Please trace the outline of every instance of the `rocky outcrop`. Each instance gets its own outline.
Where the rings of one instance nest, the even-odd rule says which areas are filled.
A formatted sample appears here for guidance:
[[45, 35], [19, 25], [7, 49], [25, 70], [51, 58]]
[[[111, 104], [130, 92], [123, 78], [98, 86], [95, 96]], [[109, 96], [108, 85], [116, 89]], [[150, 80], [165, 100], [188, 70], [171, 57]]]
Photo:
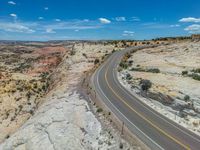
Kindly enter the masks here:
[[108, 145], [108, 141], [112, 143], [114, 142], [102, 133], [101, 125], [92, 113], [89, 108], [85, 100], [81, 99], [77, 93], [64, 93], [58, 96], [56, 94], [49, 102], [42, 106], [40, 108], [37, 112], [34, 117], [33, 117], [21, 127], [19, 131], [17, 132], [0, 146], [0, 149], [4, 150], [19, 149], [21, 150], [26, 149], [38, 149], [43, 150], [50, 149], [48, 150], [61, 149], [95, 149], [103, 147], [111, 147]]

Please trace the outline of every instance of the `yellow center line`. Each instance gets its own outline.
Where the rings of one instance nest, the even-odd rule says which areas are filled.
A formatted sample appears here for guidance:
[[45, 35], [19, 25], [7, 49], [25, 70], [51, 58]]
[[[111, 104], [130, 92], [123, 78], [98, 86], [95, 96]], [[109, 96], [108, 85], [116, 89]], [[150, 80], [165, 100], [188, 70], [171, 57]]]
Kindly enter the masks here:
[[109, 88], [119, 99], [121, 101], [129, 108], [144, 120], [147, 122], [156, 129], [163, 134], [169, 138], [174, 141], [178, 144], [185, 148], [186, 150], [190, 150], [190, 147], [187, 146], [182, 143], [178, 140], [172, 136], [170, 135], [166, 132], [157, 126], [151, 121], [144, 116], [138, 112], [133, 108], [122, 98], [116, 93], [110, 85], [107, 78], [108, 70], [108, 66], [105, 74], [105, 76], [106, 82]]

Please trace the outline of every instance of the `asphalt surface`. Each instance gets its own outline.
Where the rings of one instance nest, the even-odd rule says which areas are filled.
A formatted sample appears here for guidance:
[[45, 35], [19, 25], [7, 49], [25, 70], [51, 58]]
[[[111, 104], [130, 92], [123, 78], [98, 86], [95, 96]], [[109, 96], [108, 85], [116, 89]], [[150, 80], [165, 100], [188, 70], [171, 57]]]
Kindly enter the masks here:
[[117, 67], [121, 59], [126, 52], [133, 51], [140, 49], [149, 48], [145, 46], [137, 47], [124, 49], [123, 51], [119, 51], [112, 54], [96, 71], [92, 77], [91, 80], [97, 95], [110, 110], [113, 113], [117, 116], [120, 121], [124, 123], [132, 133], [139, 137], [144, 143], [152, 149], [181, 150], [185, 149], [200, 150], [200, 137], [185, 128], [170, 120], [166, 117], [158, 113], [148, 106], [136, 98], [133, 93], [131, 93], [124, 88], [119, 82], [117, 78]]

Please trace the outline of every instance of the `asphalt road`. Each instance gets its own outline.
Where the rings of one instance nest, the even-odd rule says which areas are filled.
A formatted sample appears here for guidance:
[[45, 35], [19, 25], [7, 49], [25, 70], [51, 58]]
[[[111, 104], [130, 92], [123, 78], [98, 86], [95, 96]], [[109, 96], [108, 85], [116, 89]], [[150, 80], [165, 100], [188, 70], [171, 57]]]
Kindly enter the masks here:
[[185, 149], [200, 150], [200, 137], [190, 131], [186, 129], [162, 115], [158, 113], [148, 106], [139, 100], [131, 93], [124, 88], [119, 82], [117, 78], [117, 67], [121, 59], [125, 53], [132, 50], [132, 51], [144, 48], [149, 48], [144, 46], [142, 47], [137, 47], [124, 49], [123, 51], [119, 51], [112, 54], [96, 71], [92, 77], [91, 80], [97, 95], [110, 110], [113, 113], [126, 125], [131, 132], [137, 136], [146, 144], [152, 149], [181, 150]]

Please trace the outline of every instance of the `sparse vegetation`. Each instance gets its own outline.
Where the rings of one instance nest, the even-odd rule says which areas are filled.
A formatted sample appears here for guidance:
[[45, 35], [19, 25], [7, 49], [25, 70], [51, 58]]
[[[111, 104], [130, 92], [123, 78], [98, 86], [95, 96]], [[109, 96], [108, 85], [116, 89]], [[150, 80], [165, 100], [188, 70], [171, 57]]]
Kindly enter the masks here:
[[190, 75], [187, 76], [194, 78], [192, 79], [196, 80], [200, 81], [200, 75], [195, 73], [194, 73]]
[[182, 71], [182, 74], [183, 76], [188, 75], [188, 71]]
[[101, 108], [99, 108], [95, 111], [98, 113], [104, 112], [103, 111], [103, 109]]
[[123, 62], [120, 62], [119, 66], [124, 69], [127, 69], [128, 68], [128, 64], [126, 62], [122, 61]]
[[147, 91], [151, 88], [152, 84], [150, 80], [145, 80], [143, 78], [140, 82], [141, 89], [144, 91]]
[[126, 75], [126, 80], [131, 80], [132, 78], [132, 77], [128, 72]]
[[120, 143], [119, 146], [120, 149], [123, 149], [123, 143]]
[[134, 67], [130, 69], [130, 71], [134, 71], [143, 72], [147, 72], [156, 73], [160, 73], [160, 70], [156, 68], [148, 69], [144, 69], [139, 67], [135, 68]]
[[[64, 55], [68, 53], [67, 49], [63, 47], [57, 46], [49, 47], [45, 44], [41, 44], [44, 46], [39, 46], [32, 44], [31, 45], [17, 44], [16, 43], [12, 45], [6, 44], [0, 45], [0, 81], [1, 79], [0, 86], [0, 101], [1, 105], [0, 110], [1, 108], [0, 114], [2, 114], [0, 117], [0, 122], [4, 123], [9, 121], [9, 124], [4, 127], [0, 125], [3, 129], [10, 131], [8, 127], [9, 125], [13, 126], [12, 122], [17, 126], [26, 121], [30, 115], [34, 114], [34, 111], [41, 99], [40, 98], [44, 96], [49, 87], [49, 84], [54, 81], [49, 78], [49, 74], [53, 72], [61, 61]], [[3, 133], [0, 137], [0, 140], [5, 136]], [[20, 120], [20, 122], [15, 122], [16, 120]], [[12, 101], [12, 105], [8, 104]], [[23, 118], [21, 115], [18, 114], [23, 114]]]
[[190, 100], [190, 96], [186, 95], [185, 94], [184, 99], [186, 102]]
[[71, 56], [75, 55], [77, 53], [73, 50], [71, 50], [70, 53]]
[[191, 70], [191, 72], [196, 73], [200, 73], [200, 68], [195, 69]]
[[156, 73], [160, 73], [160, 70], [157, 68], [150, 68], [152, 69], [147, 69], [146, 72]]
[[128, 63], [129, 66], [132, 66], [133, 62], [133, 60], [129, 60]]
[[85, 53], [81, 54], [87, 59], [88, 58], [86, 54]]
[[95, 65], [97, 65], [100, 61], [97, 57], [94, 62]]
[[141, 72], [145, 72], [145, 69], [139, 68], [140, 67], [134, 68], [134, 67], [129, 70], [131, 71], [136, 71]]

